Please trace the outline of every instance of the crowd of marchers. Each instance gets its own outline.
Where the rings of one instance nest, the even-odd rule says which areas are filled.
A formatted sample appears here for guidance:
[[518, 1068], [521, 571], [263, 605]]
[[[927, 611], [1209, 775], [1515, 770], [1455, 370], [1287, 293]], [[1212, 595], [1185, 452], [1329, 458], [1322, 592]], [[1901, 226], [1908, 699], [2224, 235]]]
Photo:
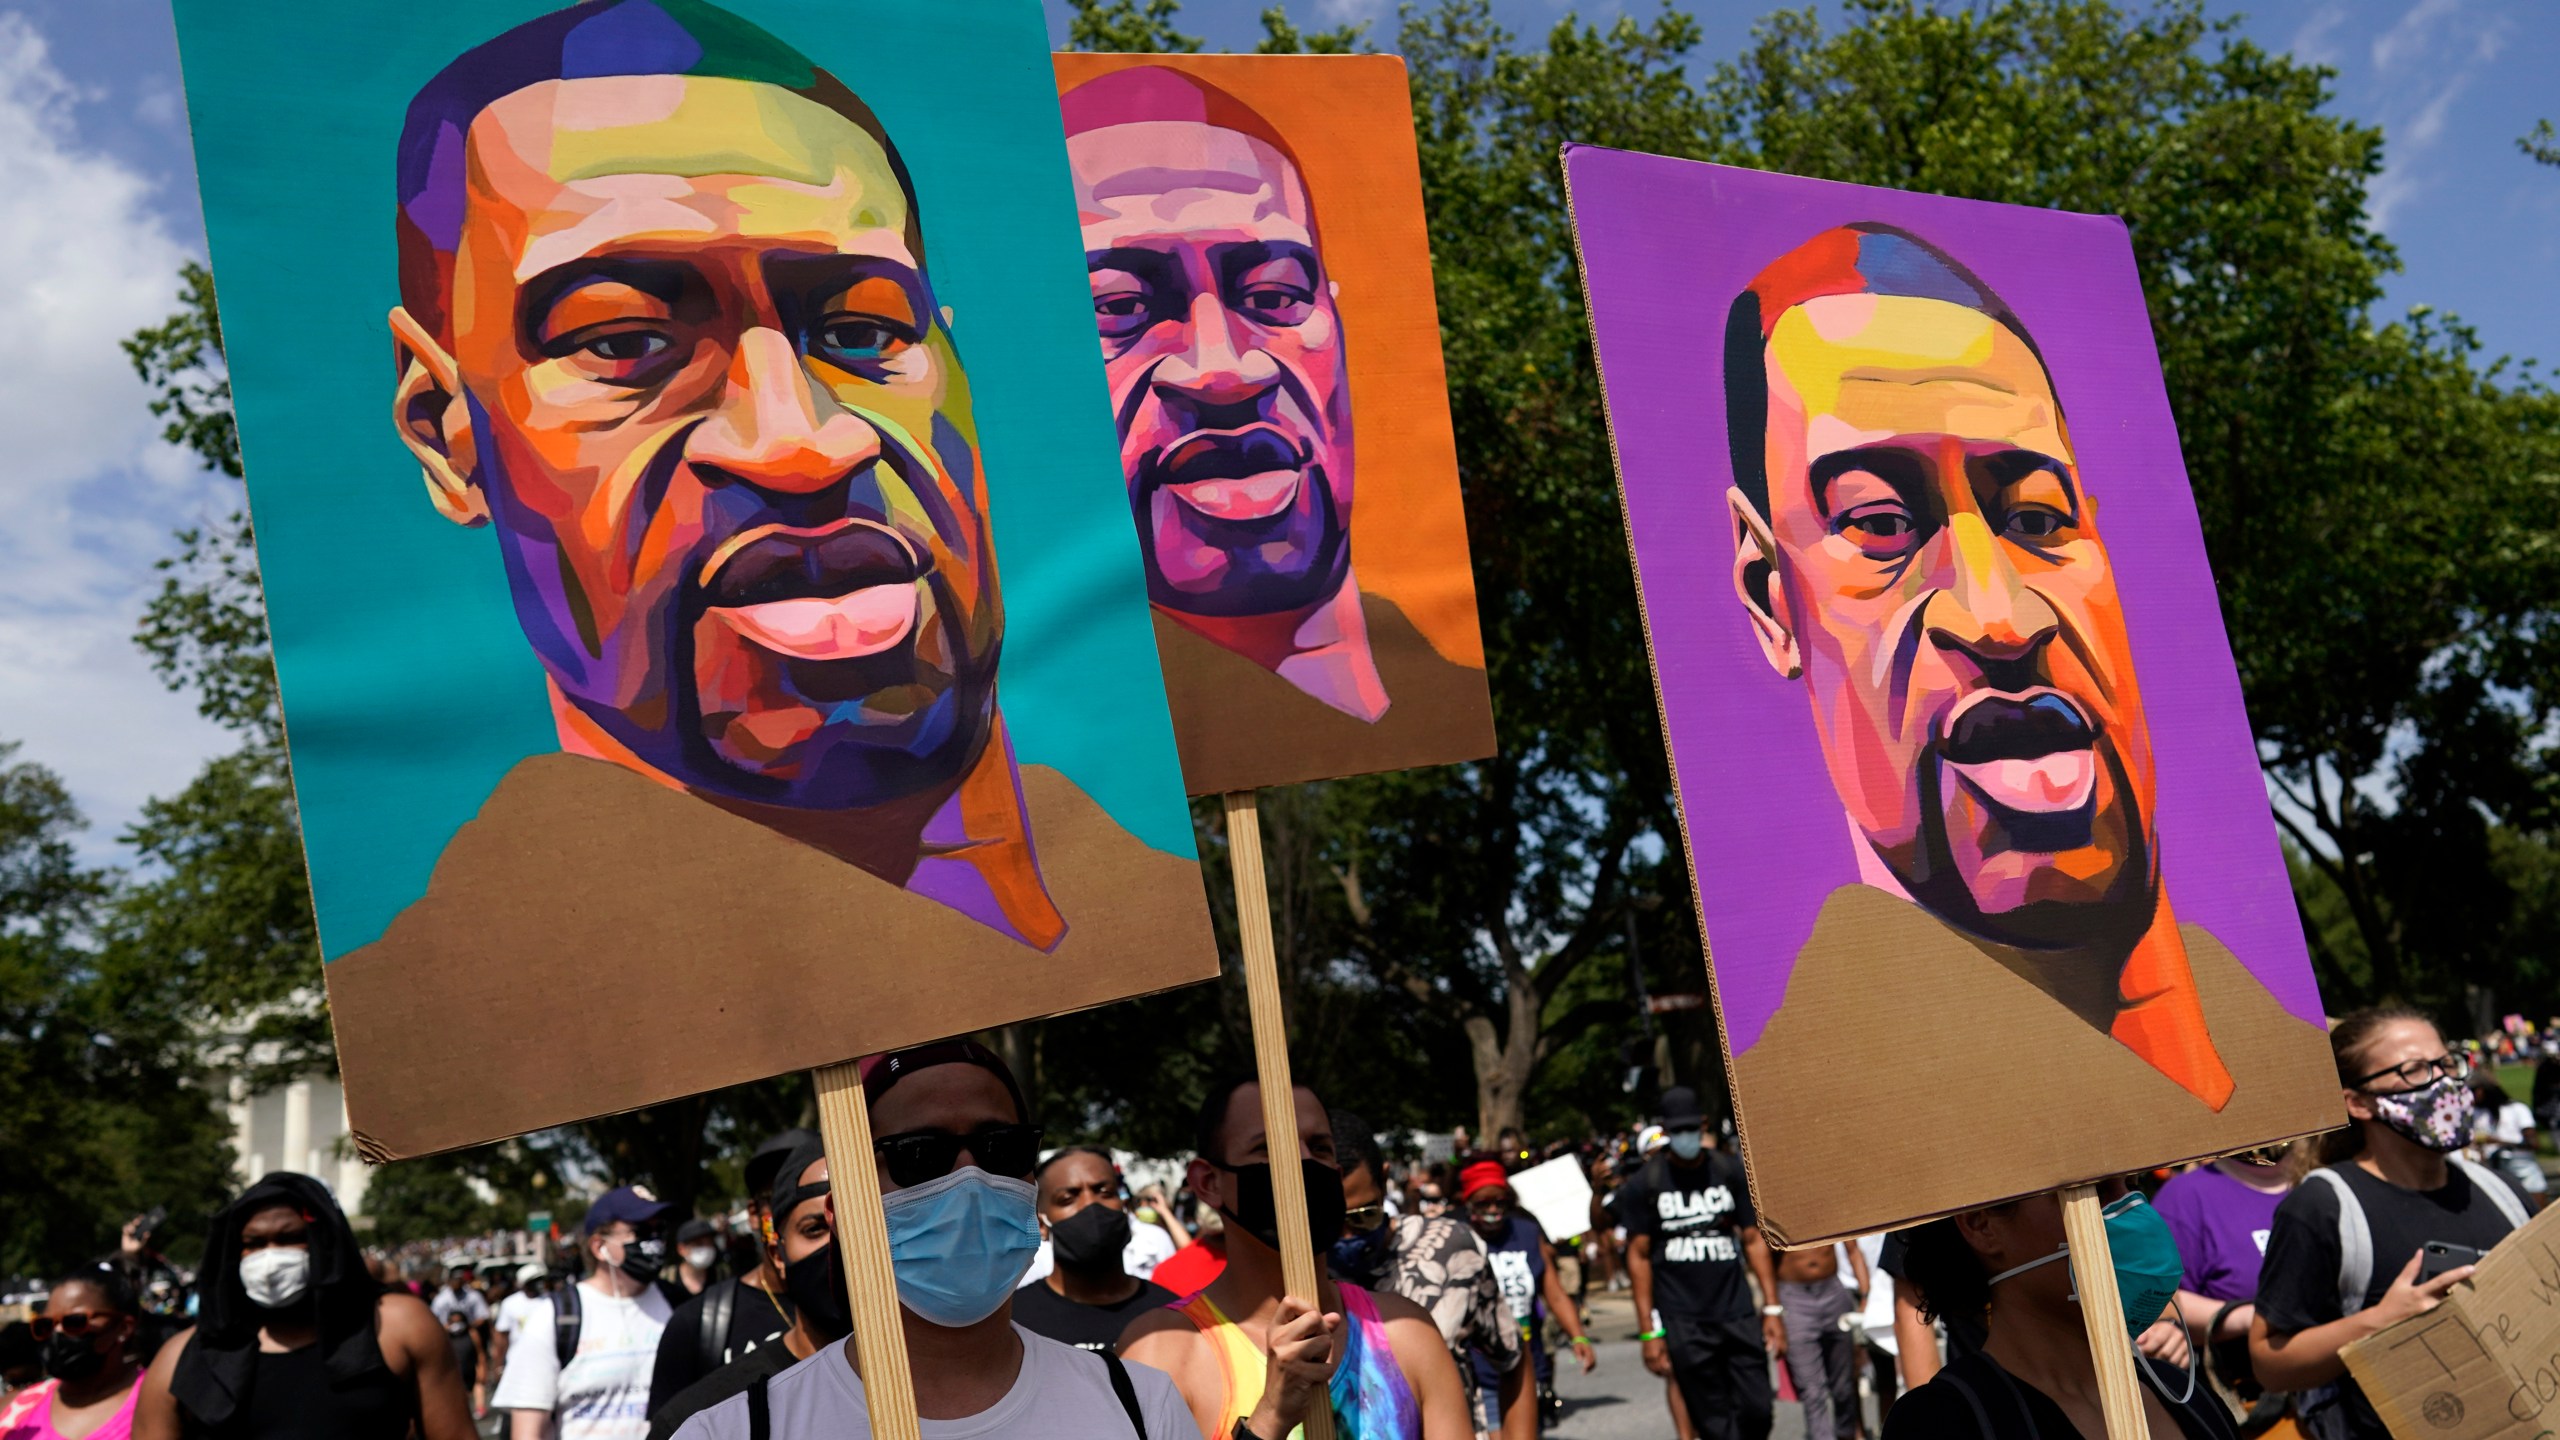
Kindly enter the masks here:
[[[1210, 1089], [1179, 1181], [1133, 1190], [1106, 1148], [1050, 1145], [1005, 1063], [981, 1045], [955, 1040], [881, 1057], [862, 1071], [907, 1354], [924, 1435], [1280, 1440], [1324, 1405], [1344, 1440], [1531, 1440], [1559, 1421], [1556, 1369], [1600, 1363], [1586, 1305], [1630, 1308], [1641, 1365], [1663, 1379], [1661, 1429], [1682, 1438], [1767, 1437], [1779, 1404], [1800, 1405], [1809, 1438], [2106, 1434], [2057, 1199], [2035, 1196], [1840, 1245], [1776, 1252], [1758, 1229], [1739, 1149], [1688, 1089], [1665, 1090], [1652, 1124], [1602, 1142], [1530, 1152], [1514, 1133], [1434, 1164], [1388, 1158], [1367, 1123], [1303, 1087], [1294, 1095], [1308, 1225], [1324, 1261], [1314, 1294], [1288, 1292], [1261, 1094], [1249, 1079]], [[870, 1433], [827, 1156], [817, 1135], [790, 1130], [749, 1157], [743, 1237], [624, 1185], [589, 1204], [572, 1270], [457, 1253], [439, 1277], [365, 1250], [325, 1185], [288, 1172], [252, 1184], [217, 1216], [192, 1279], [157, 1256], [147, 1219], [128, 1225], [118, 1252], [71, 1268], [0, 1342], [0, 1440], [356, 1437], [740, 1440]], [[2477, 1044], [2450, 1047], [2424, 1016], [2387, 1008], [2344, 1017], [2330, 1032], [2350, 1127], [2276, 1155], [2242, 1156], [2101, 1186], [2122, 1316], [2141, 1363], [2151, 1435], [2378, 1440], [2388, 1432], [2340, 1358], [2346, 1344], [2431, 1308], [2544, 1199], [2537, 1140], [2551, 1119], [2493, 1085]], [[1565, 1155], [1591, 1183], [1590, 1209], [1549, 1234], [1514, 1179]]]

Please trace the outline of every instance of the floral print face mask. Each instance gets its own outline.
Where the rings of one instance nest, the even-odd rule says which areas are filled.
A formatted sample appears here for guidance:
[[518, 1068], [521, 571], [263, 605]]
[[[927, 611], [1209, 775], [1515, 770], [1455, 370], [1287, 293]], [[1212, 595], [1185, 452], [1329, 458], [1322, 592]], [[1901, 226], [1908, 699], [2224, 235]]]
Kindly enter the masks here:
[[2440, 1153], [2455, 1151], [2470, 1140], [2474, 1107], [2473, 1094], [2464, 1082], [2441, 1076], [2426, 1086], [2398, 1093], [2368, 1093], [2379, 1120], [2414, 1143]]

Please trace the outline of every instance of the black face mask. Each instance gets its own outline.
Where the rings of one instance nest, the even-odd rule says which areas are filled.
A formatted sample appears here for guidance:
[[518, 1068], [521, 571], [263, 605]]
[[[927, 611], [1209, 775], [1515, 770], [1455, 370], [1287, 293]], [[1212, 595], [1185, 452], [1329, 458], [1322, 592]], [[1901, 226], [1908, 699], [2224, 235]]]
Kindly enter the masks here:
[[852, 1333], [848, 1287], [834, 1240], [798, 1259], [785, 1261], [785, 1289], [795, 1308], [806, 1318], [809, 1327], [821, 1341], [834, 1341]]
[[624, 1274], [644, 1285], [654, 1282], [665, 1265], [668, 1247], [665, 1238], [652, 1235], [625, 1241], [623, 1258], [618, 1267]]
[[1055, 1262], [1060, 1268], [1087, 1274], [1123, 1274], [1123, 1256], [1132, 1234], [1132, 1223], [1126, 1212], [1097, 1202], [1049, 1226]]
[[1338, 1278], [1372, 1288], [1384, 1270], [1390, 1255], [1389, 1239], [1392, 1226], [1381, 1224], [1365, 1232], [1349, 1232], [1333, 1243], [1328, 1256], [1333, 1273]]
[[[1280, 1247], [1270, 1164], [1259, 1163], [1223, 1168], [1233, 1178], [1227, 1205], [1219, 1211], [1227, 1220], [1275, 1251]], [[1319, 1253], [1328, 1250], [1343, 1234], [1345, 1210], [1340, 1171], [1310, 1158], [1301, 1161], [1310, 1237]]]
[[42, 1364], [47, 1375], [57, 1380], [76, 1383], [96, 1375], [105, 1365], [108, 1357], [94, 1346], [94, 1338], [88, 1335], [76, 1336], [57, 1330], [47, 1339]]

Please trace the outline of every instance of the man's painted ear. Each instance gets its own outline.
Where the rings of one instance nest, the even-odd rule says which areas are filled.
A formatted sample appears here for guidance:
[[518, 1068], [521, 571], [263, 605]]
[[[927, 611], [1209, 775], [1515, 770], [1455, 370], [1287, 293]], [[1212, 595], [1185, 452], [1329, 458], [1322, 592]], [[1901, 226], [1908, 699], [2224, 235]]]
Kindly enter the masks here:
[[1738, 486], [1728, 489], [1728, 505], [1734, 521], [1736, 552], [1733, 574], [1734, 586], [1766, 658], [1778, 675], [1792, 680], [1804, 673], [1800, 646], [1786, 618], [1784, 584], [1776, 563], [1777, 547], [1767, 522]]
[[477, 468], [476, 443], [454, 360], [441, 344], [402, 307], [395, 307], [388, 316], [400, 367], [393, 403], [395, 430], [418, 462], [430, 501], [442, 516], [466, 527], [486, 524], [491, 517], [486, 497], [472, 479]]

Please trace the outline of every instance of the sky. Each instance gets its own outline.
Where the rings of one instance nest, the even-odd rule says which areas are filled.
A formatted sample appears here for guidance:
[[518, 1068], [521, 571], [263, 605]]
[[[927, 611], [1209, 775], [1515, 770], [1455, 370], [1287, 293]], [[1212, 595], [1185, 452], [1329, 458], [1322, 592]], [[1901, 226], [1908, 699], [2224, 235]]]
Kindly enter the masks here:
[[[0, 612], [0, 739], [61, 774], [91, 822], [79, 849], [90, 864], [126, 861], [116, 839], [150, 797], [174, 792], [230, 740], [157, 680], [129, 639], [177, 528], [218, 520], [235, 506], [237, 490], [165, 443], [116, 341], [173, 309], [177, 266], [204, 247], [168, 0], [0, 0], [0, 274], [0, 333], [13, 341], [0, 358]], [[2388, 166], [2372, 189], [2372, 211], [2406, 266], [2389, 284], [2385, 315], [2424, 303], [2473, 323], [2490, 353], [2560, 357], [2560, 171], [2531, 165], [2512, 144], [2541, 113], [2560, 118], [2560, 31], [2545, 0], [2266, 0], [2246, 10], [2241, 31], [2261, 45], [2336, 68], [2336, 111], [2385, 130]], [[1533, 40], [1571, 12], [1595, 21], [1656, 13], [1643, 0], [1493, 0], [1498, 19]], [[1180, 22], [1218, 48], [1249, 48], [1265, 0], [1189, 0]], [[1307, 27], [1366, 21], [1381, 46], [1391, 42], [1393, 0], [1291, 0], [1292, 17]], [[1738, 52], [1762, 6], [1701, 2], [1701, 67]], [[1065, 0], [1043, 0], [1062, 41]]]

